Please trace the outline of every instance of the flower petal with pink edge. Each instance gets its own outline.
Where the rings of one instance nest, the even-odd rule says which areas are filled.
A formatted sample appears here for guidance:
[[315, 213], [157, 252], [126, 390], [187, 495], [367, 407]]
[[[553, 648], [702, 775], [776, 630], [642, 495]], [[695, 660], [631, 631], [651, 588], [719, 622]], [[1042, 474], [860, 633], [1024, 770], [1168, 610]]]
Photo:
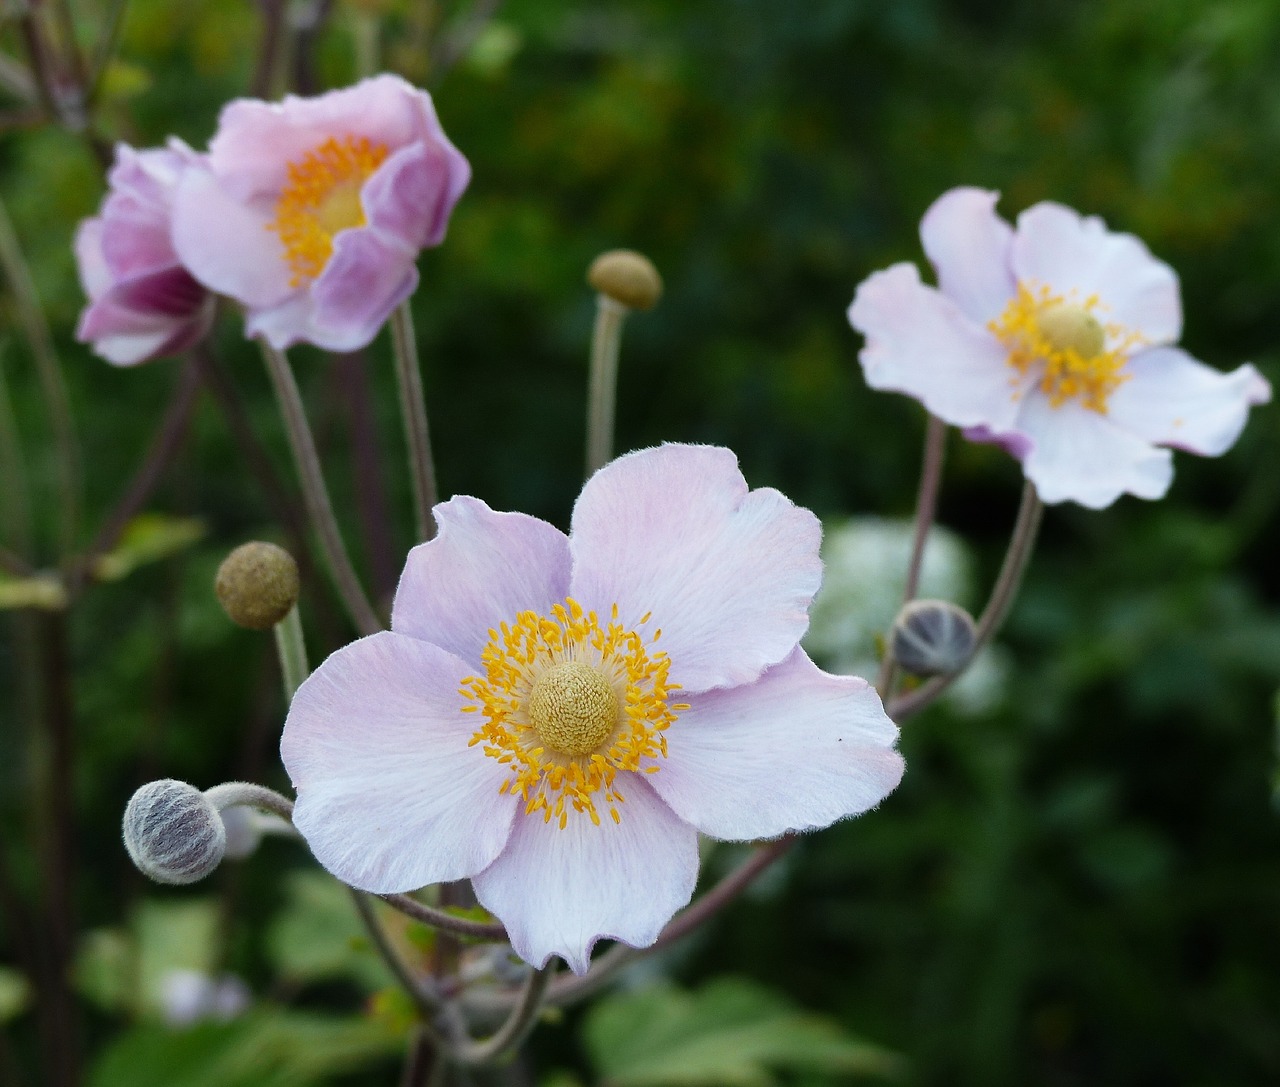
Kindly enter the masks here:
[[1172, 456], [1168, 449], [1156, 448], [1144, 439], [1128, 432], [1108, 417], [1070, 400], [1055, 409], [1044, 394], [1037, 392], [1027, 397], [1016, 428], [1031, 440], [1031, 448], [1022, 461], [1025, 475], [1034, 484], [1040, 499], [1046, 503], [1073, 501], [1090, 508], [1100, 509], [1110, 505], [1124, 492], [1152, 500], [1164, 496], [1172, 480]]
[[574, 563], [570, 594], [587, 609], [606, 617], [617, 603], [621, 625], [635, 629], [645, 613], [652, 613], [652, 627], [663, 630], [659, 647], [671, 657], [671, 680], [689, 691], [748, 682], [788, 654], [808, 627], [808, 607], [821, 581], [820, 524], [816, 517], [771, 488], [749, 490], [732, 451], [716, 447], [669, 444], [624, 455], [597, 471], [586, 483], [573, 512], [570, 545]]
[[1109, 397], [1109, 414], [1119, 426], [1150, 442], [1210, 456], [1220, 455], [1233, 445], [1243, 428], [1250, 407], [1270, 401], [1271, 387], [1252, 365], [1246, 364], [1227, 374], [1205, 366], [1178, 348], [1162, 347], [1141, 352], [1126, 361], [1127, 380]]
[[981, 325], [998, 317], [1016, 291], [1016, 283], [1008, 259], [1014, 230], [994, 210], [1000, 193], [962, 186], [945, 193], [930, 206], [921, 221], [920, 234], [924, 250], [937, 271], [940, 291], [959, 305], [965, 314]]
[[328, 350], [351, 351], [368, 345], [394, 309], [412, 294], [419, 280], [414, 263], [415, 253], [394, 242], [390, 242], [370, 228], [342, 230], [333, 240], [333, 253], [319, 278], [311, 287], [310, 295], [313, 305], [307, 326], [297, 329], [292, 339], [308, 341]]
[[903, 392], [920, 400], [931, 413], [955, 426], [986, 426], [996, 431], [1010, 430], [1018, 410], [1017, 394], [1024, 381], [1007, 363], [1007, 351], [994, 336], [965, 315], [958, 304], [935, 289], [924, 285], [915, 266], [904, 262], [872, 275], [859, 286], [848, 312], [850, 324], [867, 338], [860, 356], [867, 384], [875, 389]]
[[703, 833], [722, 840], [750, 840], [821, 828], [875, 806], [897, 786], [904, 772], [904, 761], [894, 748], [899, 730], [885, 713], [878, 695], [864, 679], [824, 673], [798, 647], [786, 660], [766, 671], [756, 682], [739, 687], [688, 695], [689, 707], [667, 731], [668, 757], [658, 762], [659, 770], [645, 779], [673, 810]]
[[86, 295], [91, 299], [95, 299], [107, 290], [114, 280], [102, 253], [102, 236], [103, 224], [100, 216], [84, 219], [77, 227], [73, 241], [73, 249], [80, 281]]
[[1148, 345], [1174, 343], [1181, 334], [1182, 316], [1177, 276], [1168, 265], [1154, 257], [1142, 241], [1131, 234], [1110, 232], [1099, 217], [1085, 217], [1062, 205], [1045, 201], [1024, 211], [1019, 217], [1011, 251], [1012, 266], [1019, 280], [1028, 285], [1046, 284], [1055, 292], [1083, 302], [1095, 294], [1099, 298], [1098, 317], [1104, 324], [1119, 323], [1127, 332], [1140, 334]]
[[569, 591], [570, 571], [569, 543], [563, 533], [548, 523], [521, 513], [496, 512], [478, 499], [461, 495], [433, 508], [439, 531], [434, 539], [411, 549], [395, 596], [391, 628], [399, 634], [433, 643], [477, 667], [491, 628], [513, 621], [520, 611], [533, 610], [546, 615], [553, 604], [562, 602]]
[[440, 143], [415, 144], [397, 151], [372, 174], [360, 193], [367, 220], [374, 228], [398, 238], [415, 250], [439, 244], [444, 238], [450, 214], [470, 179], [470, 167], [465, 158], [447, 140]]
[[458, 686], [470, 667], [440, 648], [390, 632], [381, 632], [357, 641], [333, 654], [298, 690], [290, 706], [281, 743], [283, 761], [298, 794], [292, 820], [321, 864], [346, 884], [375, 893], [403, 892], [434, 883], [469, 877], [489, 865], [508, 841], [517, 801], [498, 792], [510, 770], [469, 745], [476, 721], [463, 712]]
[[553, 954], [561, 956], [576, 974], [586, 973], [593, 945], [601, 938], [615, 939], [634, 947], [650, 946], [676, 911], [688, 902], [695, 887], [698, 867], [697, 832], [673, 813], [638, 775], [619, 775], [617, 782], [625, 797], [618, 824], [606, 817], [596, 826], [587, 816], [572, 812], [564, 830], [554, 821], [545, 823], [541, 814], [517, 815], [509, 843], [497, 860], [471, 880], [479, 902], [503, 922], [514, 950], [524, 960], [541, 968]]

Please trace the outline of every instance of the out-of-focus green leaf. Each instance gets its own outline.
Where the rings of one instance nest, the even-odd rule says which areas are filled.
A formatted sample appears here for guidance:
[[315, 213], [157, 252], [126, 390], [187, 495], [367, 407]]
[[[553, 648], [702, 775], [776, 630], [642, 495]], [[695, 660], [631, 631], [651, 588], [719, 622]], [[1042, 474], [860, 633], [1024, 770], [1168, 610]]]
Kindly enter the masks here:
[[67, 598], [62, 581], [56, 575], [39, 573], [32, 576], [19, 578], [0, 574], [0, 610], [28, 608], [54, 611], [66, 608]]
[[15, 970], [0, 966], [0, 1025], [15, 1018], [25, 1010], [29, 1003], [31, 993], [29, 984], [24, 976]]
[[75, 962], [74, 975], [76, 988], [84, 997], [105, 1010], [122, 1011], [134, 1003], [134, 991], [136, 948], [131, 935], [119, 929], [98, 929], [86, 933], [80, 944]]
[[199, 518], [179, 517], [156, 513], [146, 513], [134, 518], [128, 523], [115, 547], [97, 559], [92, 572], [99, 580], [112, 581], [124, 578], [140, 566], [172, 556], [199, 541], [205, 534], [205, 525]]
[[588, 1017], [584, 1035], [590, 1057], [601, 1078], [618, 1087], [695, 1087], [699, 1085], [766, 1087], [779, 1081], [777, 1072], [814, 1071], [895, 1079], [906, 1070], [901, 1057], [879, 1046], [853, 1038], [827, 1020], [796, 1009], [778, 994], [741, 979], [726, 978], [710, 983], [697, 992], [686, 992], [667, 985], [615, 996], [598, 1004]]

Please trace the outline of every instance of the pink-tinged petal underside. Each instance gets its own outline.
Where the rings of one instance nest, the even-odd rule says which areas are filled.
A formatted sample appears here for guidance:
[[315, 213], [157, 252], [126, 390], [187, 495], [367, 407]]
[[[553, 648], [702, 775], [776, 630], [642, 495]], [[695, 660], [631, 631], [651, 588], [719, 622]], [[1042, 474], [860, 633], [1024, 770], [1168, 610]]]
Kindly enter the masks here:
[[395, 308], [412, 294], [419, 280], [413, 261], [415, 253], [367, 228], [343, 230], [334, 237], [332, 255], [319, 278], [311, 285], [310, 294], [313, 304], [306, 340], [331, 351], [354, 351], [369, 344]]
[[[125, 332], [105, 334], [91, 341], [94, 353], [116, 366], [131, 366], [154, 358], [164, 353], [173, 332], [169, 327], [147, 332]], [[83, 342], [89, 342], [88, 338], [77, 333], [77, 339]]]
[[403, 892], [433, 883], [470, 877], [489, 865], [507, 843], [517, 801], [498, 792], [510, 770], [468, 744], [477, 726], [474, 716], [463, 713], [459, 685], [470, 666], [438, 648], [388, 631], [359, 640], [331, 655], [298, 690], [290, 706], [281, 743], [283, 761], [298, 794], [293, 821], [322, 865], [345, 883], [375, 893]]
[[636, 629], [645, 613], [653, 613], [649, 630], [663, 630], [658, 647], [671, 657], [671, 679], [691, 691], [748, 682], [791, 652], [808, 626], [808, 607], [822, 579], [818, 552], [822, 529], [816, 517], [771, 488], [749, 490], [732, 452], [724, 448], [671, 444], [622, 456], [596, 472], [585, 485], [573, 512], [570, 545], [574, 560], [571, 594], [585, 608], [606, 617], [616, 602], [621, 624]]
[[548, 523], [521, 513], [495, 512], [479, 499], [461, 495], [433, 508], [439, 530], [435, 539], [411, 549], [395, 596], [391, 628], [399, 634], [433, 643], [477, 667], [490, 629], [514, 620], [520, 611], [531, 610], [546, 615], [553, 604], [562, 603], [569, 590], [569, 543], [563, 533]]
[[570, 811], [567, 826], [561, 830], [556, 821], [545, 822], [541, 814], [517, 814], [509, 843], [497, 860], [472, 880], [478, 901], [504, 923], [514, 951], [523, 959], [541, 968], [553, 954], [561, 956], [576, 974], [586, 973], [593, 944], [601, 938], [615, 939], [634, 947], [650, 946], [676, 911], [690, 901], [698, 871], [697, 832], [673, 813], [637, 774], [622, 774], [616, 781], [627, 801], [621, 806], [619, 823], [605, 816], [597, 827], [587, 816]]
[[211, 289], [232, 297], [250, 307], [268, 308], [279, 304], [298, 292], [289, 282], [291, 275], [279, 237], [267, 228], [274, 214], [269, 204], [247, 205], [232, 199], [204, 168], [187, 169], [174, 195], [173, 245], [180, 259], [196, 278]]
[[924, 250], [937, 271], [940, 291], [959, 305], [969, 317], [982, 326], [999, 316], [1016, 291], [1016, 282], [1008, 260], [1013, 230], [994, 210], [1000, 193], [969, 187], [961, 187], [946, 192], [931, 205], [921, 222], [920, 235]]
[[177, 260], [170, 237], [170, 214], [167, 205], [145, 200], [127, 193], [113, 193], [103, 202], [102, 219], [102, 254], [113, 276], [121, 278], [150, 274], [175, 265]]
[[1117, 323], [1129, 332], [1139, 333], [1149, 345], [1173, 343], [1180, 337], [1182, 320], [1178, 278], [1170, 267], [1153, 256], [1143, 242], [1131, 234], [1110, 232], [1099, 217], [1084, 217], [1062, 205], [1044, 201], [1020, 214], [1011, 250], [1013, 269], [1019, 280], [1027, 284], [1042, 284], [1082, 302], [1095, 294], [1099, 300], [1098, 317], [1104, 324]]
[[444, 238], [450, 213], [470, 179], [470, 168], [465, 158], [448, 142], [418, 143], [401, 149], [387, 159], [362, 187], [361, 198], [367, 221], [377, 230], [396, 238], [413, 251], [439, 244]]
[[860, 285], [848, 313], [850, 324], [867, 338], [860, 359], [868, 385], [875, 389], [902, 392], [921, 401], [932, 414], [955, 426], [986, 426], [996, 431], [1008, 431], [1017, 415], [1019, 388], [1026, 383], [1007, 362], [1007, 351], [994, 335], [965, 315], [957, 303], [921, 282], [916, 266], [904, 262], [872, 275]]
[[1124, 492], [1152, 500], [1164, 496], [1172, 480], [1172, 456], [1168, 449], [1161, 449], [1122, 428], [1110, 418], [1071, 400], [1054, 409], [1045, 395], [1037, 391], [1027, 396], [1016, 428], [1033, 443], [1022, 462], [1025, 475], [1034, 484], [1041, 500], [1047, 503], [1071, 501], [1096, 510], [1110, 505]]
[[102, 221], [100, 217], [92, 217], [80, 221], [74, 236], [73, 245], [80, 281], [86, 295], [91, 299], [95, 299], [111, 286], [113, 279], [102, 252]]
[[712, 837], [725, 840], [750, 840], [821, 828], [875, 806], [899, 784], [905, 765], [894, 747], [899, 730], [887, 716], [874, 689], [862, 678], [825, 674], [799, 649], [752, 684], [687, 696], [690, 707], [667, 732], [668, 757], [658, 762], [659, 771], [645, 779], [681, 818]]
[[1126, 367], [1127, 380], [1109, 398], [1109, 414], [1116, 424], [1152, 443], [1167, 445], [1204, 455], [1217, 456], [1229, 449], [1241, 434], [1250, 407], [1270, 401], [1271, 387], [1252, 365], [1244, 365], [1227, 374], [1203, 365], [1178, 348], [1162, 347], [1141, 352], [1128, 360]]

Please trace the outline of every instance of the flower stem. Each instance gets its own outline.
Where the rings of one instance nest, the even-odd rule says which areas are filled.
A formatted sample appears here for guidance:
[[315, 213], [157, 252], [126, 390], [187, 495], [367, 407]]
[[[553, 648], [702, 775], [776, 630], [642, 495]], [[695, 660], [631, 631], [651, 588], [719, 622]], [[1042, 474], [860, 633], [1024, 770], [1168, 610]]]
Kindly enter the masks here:
[[[928, 534], [936, 515], [937, 500], [945, 451], [946, 423], [930, 413], [927, 423], [915, 517], [915, 527], [911, 554], [905, 580], [903, 600], [904, 605], [911, 602], [917, 595]], [[886, 647], [876, 687], [882, 698], [887, 698], [894, 684], [896, 668], [890, 647]]]
[[409, 917], [442, 930], [464, 936], [494, 941], [504, 940], [507, 936], [504, 927], [500, 924], [474, 921], [453, 915], [420, 902], [406, 894], [382, 894], [378, 897]]
[[25, 556], [31, 555], [32, 536], [30, 500], [26, 467], [16, 416], [13, 407], [3, 360], [0, 358], [0, 515], [3, 519], [4, 540]]
[[253, 783], [241, 781], [234, 781], [216, 785], [205, 791], [206, 798], [219, 810], [235, 806], [248, 806], [265, 810], [291, 821], [294, 805], [293, 801], [270, 788]]
[[286, 702], [290, 702], [294, 694], [309, 674], [309, 666], [298, 608], [296, 603], [273, 629], [285, 692]]
[[317, 534], [326, 564], [350, 617], [363, 636], [384, 629], [356, 576], [336, 521], [321, 469], [319, 459], [297, 386], [287, 359], [283, 352], [262, 341], [261, 346], [280, 409], [303, 490], [308, 515]]
[[418, 540], [428, 540], [434, 537], [436, 528], [431, 511], [437, 500], [438, 493], [413, 322], [409, 302], [405, 301], [395, 310], [390, 321], [396, 365], [397, 383], [409, 456], [409, 466], [414, 496]]
[[[374, 910], [370, 895], [350, 887], [353, 901], [364, 925], [377, 950], [397, 980], [411, 998], [418, 1010], [427, 1021], [433, 1018], [440, 1008], [440, 1001], [430, 993], [419, 979], [414, 976], [411, 970], [390, 942]], [[440, 1041], [434, 1031], [429, 1028], [434, 1041]]]
[[546, 968], [532, 971], [508, 1018], [494, 1034], [484, 1040], [467, 1043], [451, 1055], [452, 1061], [467, 1066], [479, 1066], [493, 1063], [519, 1046], [535, 1026], [548, 986], [555, 971], [554, 959]]
[[586, 448], [586, 472], [589, 476], [606, 463], [612, 455], [616, 401], [616, 388], [621, 332], [629, 308], [602, 293], [597, 295], [597, 311], [592, 341], [590, 361]]
[[[970, 663], [982, 648], [993, 638], [1007, 616], [1034, 548], [1043, 508], [1033, 485], [1028, 481], [1025, 485], [1017, 517], [1003, 564], [987, 604], [976, 624], [974, 645], [969, 658]], [[888, 716], [899, 722], [930, 704], [965, 670], [961, 669], [953, 674], [935, 677], [918, 688], [891, 701], [887, 708]]]

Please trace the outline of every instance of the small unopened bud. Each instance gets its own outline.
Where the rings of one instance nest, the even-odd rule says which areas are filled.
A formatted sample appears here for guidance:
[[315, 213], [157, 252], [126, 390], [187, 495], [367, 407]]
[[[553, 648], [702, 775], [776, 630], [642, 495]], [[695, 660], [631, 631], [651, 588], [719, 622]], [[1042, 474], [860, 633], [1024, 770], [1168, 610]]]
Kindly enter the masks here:
[[919, 676], [952, 675], [964, 668], [973, 654], [976, 638], [974, 621], [967, 611], [949, 602], [937, 600], [914, 600], [905, 605], [896, 618], [892, 631], [890, 648], [893, 659], [905, 670]]
[[204, 794], [191, 785], [171, 778], [147, 783], [134, 793], [126, 808], [123, 821], [123, 838], [128, 853], [138, 869], [157, 882], [172, 884], [188, 884], [202, 879], [216, 869], [224, 856], [226, 841], [225, 828], [219, 812]]
[[284, 619], [298, 599], [300, 586], [297, 566], [291, 555], [281, 547], [267, 542], [255, 541], [241, 545], [231, 552], [220, 566], [215, 579], [215, 593], [228, 616], [240, 626], [255, 630], [268, 630]]
[[618, 249], [605, 252], [596, 258], [589, 267], [587, 281], [592, 288], [627, 307], [636, 310], [650, 310], [658, 303], [663, 290], [662, 279], [651, 261], [642, 254], [631, 250]]

